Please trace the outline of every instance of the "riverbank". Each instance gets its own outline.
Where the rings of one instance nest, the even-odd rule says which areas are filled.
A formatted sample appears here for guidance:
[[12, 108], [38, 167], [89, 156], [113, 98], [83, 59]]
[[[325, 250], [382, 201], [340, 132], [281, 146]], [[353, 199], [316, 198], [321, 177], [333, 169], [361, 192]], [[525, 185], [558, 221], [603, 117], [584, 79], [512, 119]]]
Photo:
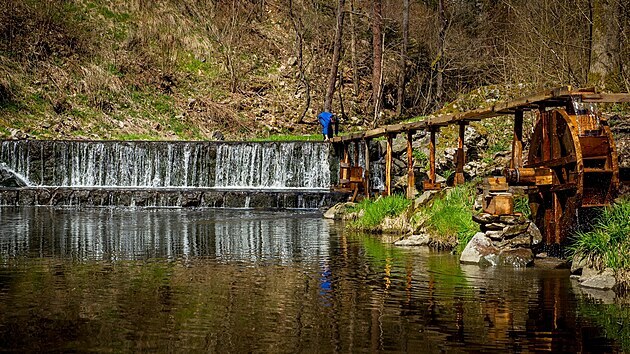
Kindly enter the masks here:
[[[478, 183], [471, 182], [466, 184], [441, 191], [426, 192], [412, 201], [396, 195], [353, 203], [339, 204], [328, 211], [325, 217], [345, 220], [347, 229], [381, 235], [383, 240], [398, 246], [425, 246], [435, 250], [445, 250], [460, 255], [469, 243], [488, 242], [484, 247], [474, 245], [483, 250], [475, 263], [490, 265], [505, 264], [500, 257], [492, 255], [497, 261], [484, 261], [483, 251], [496, 246], [497, 242], [509, 244], [525, 237], [529, 243], [521, 249], [534, 249], [532, 254], [522, 260], [531, 258], [532, 262], [514, 262], [513, 266], [530, 266], [535, 258], [542, 268], [571, 268], [572, 276], [582, 287], [601, 290], [613, 290], [619, 293], [626, 293], [630, 288], [630, 208], [630, 197], [619, 198], [616, 204], [603, 210], [601, 215], [593, 221], [593, 229], [576, 232], [567, 249], [567, 257], [562, 259], [551, 257], [535, 246], [539, 240], [530, 235], [533, 231], [528, 229], [533, 223], [515, 223], [503, 217], [508, 233], [518, 228], [523, 230], [522, 236], [481, 241], [476, 239], [484, 236], [479, 230], [489, 233], [498, 232], [487, 229], [486, 215], [480, 212], [480, 205], [476, 205]], [[529, 215], [529, 207], [526, 197], [516, 199], [516, 213], [522, 215], [519, 219], [525, 220]]]

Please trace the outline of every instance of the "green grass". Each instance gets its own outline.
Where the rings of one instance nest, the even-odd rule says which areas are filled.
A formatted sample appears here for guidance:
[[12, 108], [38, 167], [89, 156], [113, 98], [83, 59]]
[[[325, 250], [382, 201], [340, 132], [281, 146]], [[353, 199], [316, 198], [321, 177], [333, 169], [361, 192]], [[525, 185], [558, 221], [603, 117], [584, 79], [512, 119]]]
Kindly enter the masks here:
[[250, 141], [258, 142], [267, 141], [323, 141], [323, 138], [321, 134], [300, 135], [282, 134], [278, 134], [276, 135], [271, 135], [267, 137], [259, 137], [251, 139]]
[[434, 238], [442, 243], [447, 244], [454, 238], [458, 239], [459, 251], [463, 249], [475, 233], [479, 231], [478, 224], [472, 220], [472, 214], [474, 203], [476, 196], [476, 188], [474, 183], [469, 183], [455, 187], [447, 192], [443, 198], [437, 198], [428, 206], [420, 210], [419, 213], [424, 214], [427, 219], [426, 226], [428, 231]]
[[379, 198], [375, 200], [367, 199], [363, 200], [350, 210], [352, 212], [359, 212], [363, 209], [363, 216], [348, 225], [352, 228], [366, 230], [375, 230], [382, 222], [387, 217], [394, 217], [399, 215], [407, 209], [411, 203], [411, 201], [400, 195], [393, 195], [385, 197]]
[[569, 249], [571, 257], [587, 258], [595, 268], [609, 267], [615, 270], [630, 270], [630, 200], [626, 200], [614, 205], [603, 210], [602, 214], [597, 218], [592, 230], [585, 232], [577, 232]]

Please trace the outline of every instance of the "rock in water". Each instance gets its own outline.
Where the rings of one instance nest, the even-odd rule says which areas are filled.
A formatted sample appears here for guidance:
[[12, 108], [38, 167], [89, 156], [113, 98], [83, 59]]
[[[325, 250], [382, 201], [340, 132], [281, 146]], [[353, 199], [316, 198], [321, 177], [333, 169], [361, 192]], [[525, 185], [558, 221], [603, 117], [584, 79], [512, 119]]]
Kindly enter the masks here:
[[492, 241], [481, 232], [474, 235], [465, 248], [460, 257], [460, 263], [464, 263], [475, 264], [484, 263], [485, 259], [483, 258], [498, 253], [498, 249], [492, 245]]
[[603, 290], [612, 289], [616, 286], [616, 279], [613, 270], [608, 268], [603, 271], [594, 275], [590, 276], [585, 276], [584, 273], [580, 279], [581, 286]]

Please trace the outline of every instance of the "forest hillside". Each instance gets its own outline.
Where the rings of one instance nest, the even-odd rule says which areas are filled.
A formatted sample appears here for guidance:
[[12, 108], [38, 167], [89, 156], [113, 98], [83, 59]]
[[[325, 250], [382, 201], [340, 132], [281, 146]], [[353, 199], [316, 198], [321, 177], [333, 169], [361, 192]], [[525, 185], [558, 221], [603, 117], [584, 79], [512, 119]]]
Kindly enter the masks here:
[[440, 109], [467, 110], [492, 102], [560, 85], [593, 86], [609, 91], [630, 91], [630, 2], [619, 0], [526, 1], [514, 0], [250, 0], [246, 1], [226, 0], [4, 0], [0, 5], [0, 138], [137, 139], [213, 139], [223, 135], [229, 139], [263, 138], [270, 135], [317, 133], [315, 114], [327, 107], [343, 117], [344, 129], [366, 127], [418, 117]]

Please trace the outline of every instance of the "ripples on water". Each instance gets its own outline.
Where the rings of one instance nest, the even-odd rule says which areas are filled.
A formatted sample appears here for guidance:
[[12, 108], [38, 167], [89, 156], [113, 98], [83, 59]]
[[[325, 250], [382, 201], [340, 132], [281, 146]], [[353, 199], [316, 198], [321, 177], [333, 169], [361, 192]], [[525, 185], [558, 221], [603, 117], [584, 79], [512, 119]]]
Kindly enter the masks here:
[[[344, 233], [339, 226], [321, 219], [319, 214], [225, 210], [0, 208], [0, 350], [97, 351], [324, 352], [447, 352], [620, 351], [626, 343], [604, 338], [609, 328], [596, 326], [595, 320], [580, 314], [586, 310], [593, 312], [610, 308], [575, 296], [566, 270], [512, 270], [459, 265], [456, 256], [422, 250], [393, 248], [368, 235]], [[619, 321], [611, 313], [610, 322]]]

